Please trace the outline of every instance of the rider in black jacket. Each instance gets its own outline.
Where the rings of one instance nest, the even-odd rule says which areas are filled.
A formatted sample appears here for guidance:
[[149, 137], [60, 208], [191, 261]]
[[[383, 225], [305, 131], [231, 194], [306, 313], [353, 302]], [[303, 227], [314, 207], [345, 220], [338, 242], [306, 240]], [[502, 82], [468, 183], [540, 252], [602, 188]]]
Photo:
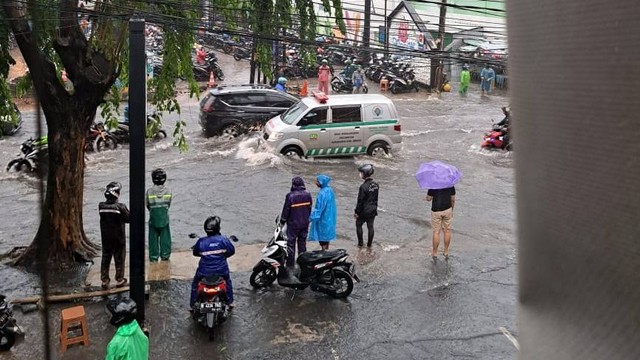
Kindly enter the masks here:
[[379, 185], [371, 178], [374, 172], [373, 164], [364, 164], [358, 168], [361, 177], [364, 181], [359, 190], [357, 205], [354, 212], [354, 217], [356, 220], [356, 228], [358, 240], [358, 246], [363, 247], [363, 231], [362, 227], [365, 222], [367, 223], [368, 237], [367, 247], [371, 247], [374, 236], [374, 221], [377, 214]]
[[129, 223], [129, 210], [126, 205], [118, 202], [121, 188], [121, 184], [117, 182], [112, 182], [106, 186], [105, 194], [106, 202], [99, 202], [100, 227], [101, 231], [102, 243], [101, 278], [103, 288], [108, 288], [110, 282], [109, 271], [112, 256], [114, 259], [116, 270], [116, 287], [122, 287], [128, 282], [124, 277], [126, 249], [126, 242], [125, 223]]

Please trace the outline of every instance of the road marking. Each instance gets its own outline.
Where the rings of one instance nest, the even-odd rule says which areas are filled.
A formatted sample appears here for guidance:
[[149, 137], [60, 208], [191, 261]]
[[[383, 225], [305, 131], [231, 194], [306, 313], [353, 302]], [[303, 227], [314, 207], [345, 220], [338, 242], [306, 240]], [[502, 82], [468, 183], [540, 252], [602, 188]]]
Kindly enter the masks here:
[[520, 348], [518, 341], [509, 331], [509, 330], [504, 327], [500, 327], [498, 328], [505, 336], [514, 346], [519, 352]]

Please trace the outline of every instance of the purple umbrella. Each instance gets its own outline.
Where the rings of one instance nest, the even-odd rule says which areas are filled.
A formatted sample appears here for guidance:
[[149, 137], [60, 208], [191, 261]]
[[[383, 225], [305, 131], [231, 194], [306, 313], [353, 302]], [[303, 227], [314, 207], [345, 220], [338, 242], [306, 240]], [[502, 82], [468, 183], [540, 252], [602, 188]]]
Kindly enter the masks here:
[[432, 161], [427, 163], [422, 163], [415, 175], [419, 185], [423, 189], [442, 189], [454, 186], [462, 178], [462, 173], [454, 166], [438, 161]]

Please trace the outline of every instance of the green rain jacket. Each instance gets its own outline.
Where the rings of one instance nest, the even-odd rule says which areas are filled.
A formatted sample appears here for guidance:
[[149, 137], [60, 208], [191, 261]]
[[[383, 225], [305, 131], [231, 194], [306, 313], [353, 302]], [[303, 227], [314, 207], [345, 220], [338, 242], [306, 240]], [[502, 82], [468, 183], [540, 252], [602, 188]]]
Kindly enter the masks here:
[[468, 86], [470, 83], [471, 78], [470, 73], [468, 70], [463, 70], [460, 74], [460, 85], [463, 86]]
[[171, 191], [165, 185], [155, 185], [147, 190], [145, 199], [147, 208], [150, 212], [149, 225], [154, 227], [161, 228], [169, 225], [169, 216], [168, 211], [171, 203], [172, 197]]
[[136, 320], [119, 327], [114, 336], [107, 346], [106, 360], [149, 360], [149, 342], [147, 337], [143, 332]]

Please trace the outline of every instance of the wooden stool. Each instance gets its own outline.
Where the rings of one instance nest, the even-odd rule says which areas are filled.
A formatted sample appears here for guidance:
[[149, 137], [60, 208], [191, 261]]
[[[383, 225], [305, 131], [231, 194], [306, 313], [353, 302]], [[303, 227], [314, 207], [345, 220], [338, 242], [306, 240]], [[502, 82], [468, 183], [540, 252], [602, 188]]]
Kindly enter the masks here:
[[[61, 341], [61, 351], [64, 352], [67, 350], [68, 346], [72, 344], [81, 343], [86, 346], [89, 345], [89, 341], [86, 316], [85, 311], [83, 306], [75, 306], [77, 307], [68, 308], [61, 311], [61, 333], [60, 337]], [[68, 336], [69, 331], [77, 329], [81, 327], [82, 335], [70, 338]]]
[[389, 81], [385, 78], [380, 81], [380, 91], [387, 91], [388, 89], [388, 87]]

